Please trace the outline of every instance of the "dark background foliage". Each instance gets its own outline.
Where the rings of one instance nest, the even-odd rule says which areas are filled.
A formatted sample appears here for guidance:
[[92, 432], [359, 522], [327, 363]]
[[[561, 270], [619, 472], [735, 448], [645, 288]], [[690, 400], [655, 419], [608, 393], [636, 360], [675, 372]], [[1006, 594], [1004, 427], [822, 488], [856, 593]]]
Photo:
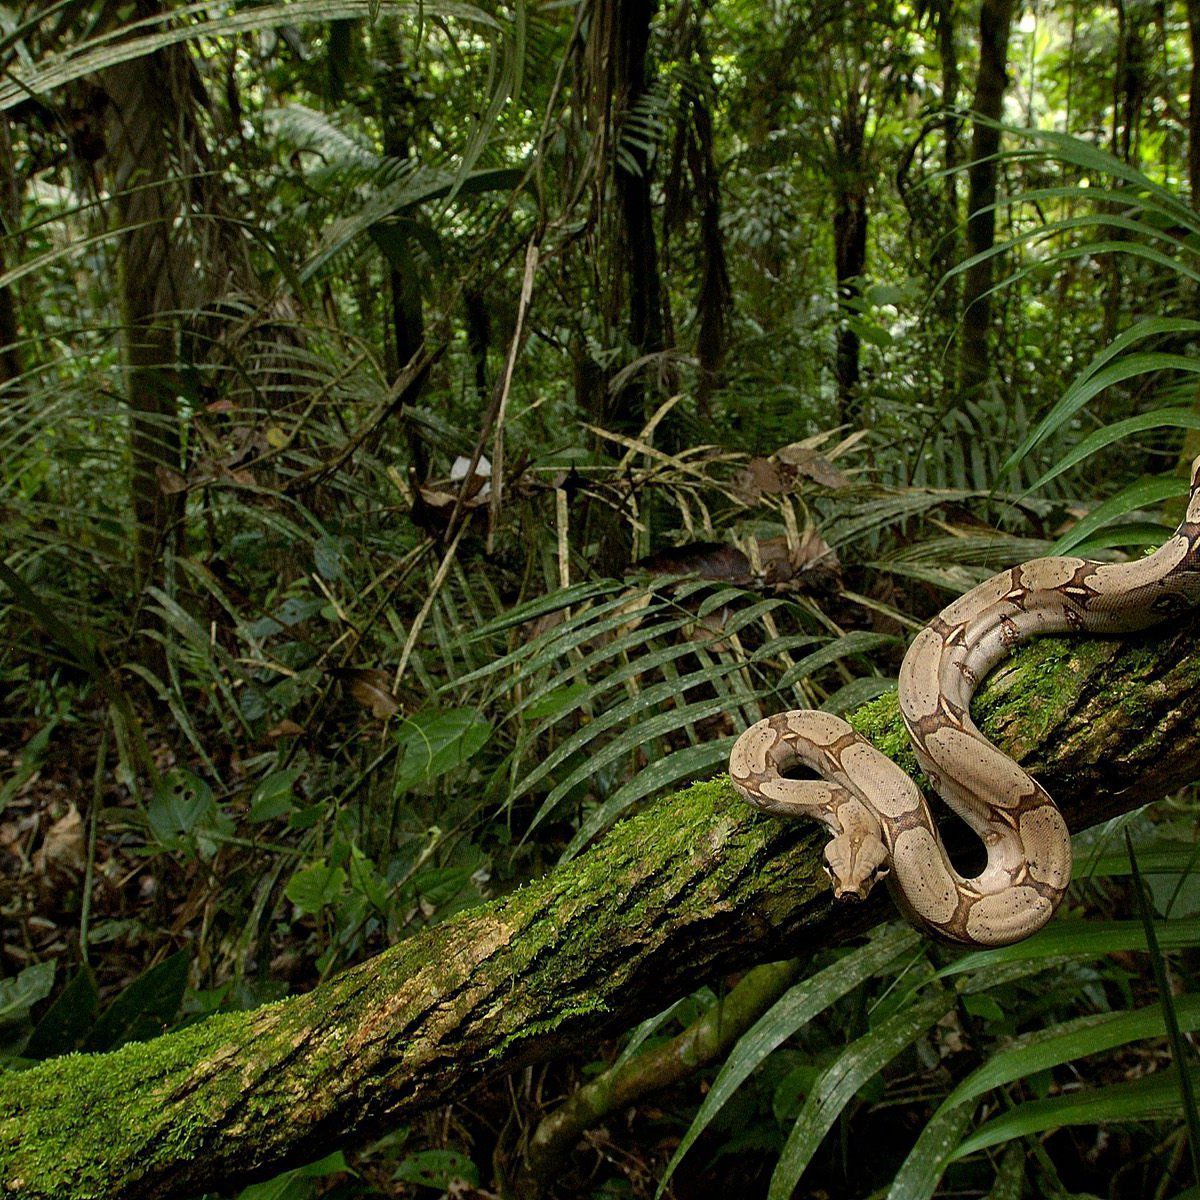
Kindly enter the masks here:
[[[0, 516], [0, 1038], [9, 1071], [73, 1050], [99, 1050], [290, 993], [571, 856], [643, 799], [720, 770], [737, 730], [781, 706], [849, 710], [889, 689], [909, 633], [956, 594], [1002, 567], [1051, 551], [1135, 556], [1174, 527], [1200, 423], [1195, 393], [1200, 231], [1200, 6], [1175, 3], [748, 3], [743, 0], [228, 4], [0, 3]], [[1199, 936], [1194, 799], [1187, 795], [1080, 840], [1081, 880], [1038, 953], [963, 959], [893, 929], [865, 947], [830, 954], [825, 975], [714, 980], [617, 1044], [491, 1086], [379, 1142], [242, 1193], [242, 1197], [560, 1194], [843, 1196], [1179, 1196], [1193, 1183], [1180, 1082], [1200, 1013], [1189, 990]], [[656, 1089], [659, 1051], [735, 987], [771, 1036], [738, 1042], [721, 1076], [698, 1066]], [[528, 1151], [540, 1121], [585, 1081], [613, 1068], [635, 1076], [635, 1103], [595, 1114], [549, 1167]], [[1120, 827], [1131, 834], [1168, 960], [1148, 954]], [[1163, 1041], [1165, 979], [1182, 1034]]]

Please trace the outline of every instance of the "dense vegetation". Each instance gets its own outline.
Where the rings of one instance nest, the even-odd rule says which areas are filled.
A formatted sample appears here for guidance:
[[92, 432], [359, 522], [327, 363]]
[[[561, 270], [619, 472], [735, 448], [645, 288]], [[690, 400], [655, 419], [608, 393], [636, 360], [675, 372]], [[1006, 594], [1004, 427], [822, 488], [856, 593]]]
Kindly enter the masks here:
[[[0, 1051], [10, 1072], [74, 1050], [98, 1051], [307, 989], [391, 944], [567, 861], [645, 800], [720, 771], [736, 733], [763, 712], [802, 706], [847, 712], [890, 692], [907, 636], [952, 597], [1000, 568], [1049, 551], [1136, 556], [1175, 526], [1199, 439], [1200, 5], [1145, 0], [1020, 6], [1010, 0], [837, 3], [294, 0], [290, 3], [0, 3], [0, 514]], [[269, 1196], [679, 1195], [1163, 1197], [1194, 1194], [1198, 1122], [1188, 1083], [1200, 910], [1195, 796], [1188, 793], [1078, 838], [1079, 881], [1037, 954], [965, 958], [894, 926], [801, 979], [794, 963], [714, 980], [618, 1041], [481, 1087], [417, 1123], [240, 1195]], [[707, 1048], [676, 1070], [678, 1037]]]

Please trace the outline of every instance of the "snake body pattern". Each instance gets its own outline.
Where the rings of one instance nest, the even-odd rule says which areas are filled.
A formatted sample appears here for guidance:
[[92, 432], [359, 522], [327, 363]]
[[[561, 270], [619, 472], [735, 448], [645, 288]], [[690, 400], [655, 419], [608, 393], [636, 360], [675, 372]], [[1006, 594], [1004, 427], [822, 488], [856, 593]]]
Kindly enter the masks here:
[[[1193, 462], [1186, 517], [1172, 537], [1154, 554], [1130, 562], [1100, 563], [1071, 556], [1035, 559], [990, 578], [947, 607], [919, 633], [905, 655], [899, 675], [899, 704], [919, 765], [942, 798], [982, 840], [988, 856], [984, 870], [965, 879], [952, 865], [924, 796], [909, 775], [840, 718], [820, 711], [790, 711], [761, 720], [743, 733], [732, 748], [729, 771], [736, 790], [750, 803], [769, 813], [808, 817], [824, 823], [833, 835], [825, 850], [825, 864], [839, 898], [865, 898], [875, 881], [886, 876], [896, 900], [914, 924], [948, 941], [982, 947], [1006, 945], [1033, 934], [1052, 917], [1071, 878], [1070, 831], [1045, 789], [980, 733], [968, 713], [972, 697], [985, 676], [1017, 646], [1037, 635], [1079, 632], [1107, 635], [1144, 629], [1200, 603], [1200, 460]], [[819, 775], [816, 779], [786, 778], [784, 773], [800, 766]]]

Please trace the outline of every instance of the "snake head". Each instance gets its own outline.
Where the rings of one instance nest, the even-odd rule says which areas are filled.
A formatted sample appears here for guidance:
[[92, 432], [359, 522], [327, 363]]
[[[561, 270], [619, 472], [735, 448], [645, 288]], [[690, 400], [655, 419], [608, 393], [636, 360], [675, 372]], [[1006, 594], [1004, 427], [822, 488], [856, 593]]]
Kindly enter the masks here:
[[865, 900], [876, 882], [890, 874], [890, 856], [882, 840], [875, 834], [842, 834], [835, 835], [827, 844], [824, 851], [825, 869], [833, 883], [835, 897], [839, 900]]

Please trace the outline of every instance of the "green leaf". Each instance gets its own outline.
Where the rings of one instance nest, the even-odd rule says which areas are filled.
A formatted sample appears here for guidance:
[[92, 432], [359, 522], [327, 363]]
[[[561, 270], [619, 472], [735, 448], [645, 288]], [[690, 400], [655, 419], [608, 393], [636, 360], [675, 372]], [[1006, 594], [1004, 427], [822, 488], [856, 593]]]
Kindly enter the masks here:
[[1174, 531], [1174, 527], [1155, 522], [1133, 520], [1107, 526], [1072, 546], [1072, 554], [1079, 557], [1095, 557], [1096, 551], [1120, 547], [1126, 551], [1155, 549], [1165, 543]]
[[342, 579], [346, 548], [346, 539], [325, 535], [316, 541], [313, 548], [315, 565], [319, 574], [326, 580], [333, 581]]
[[1124, 838], [1132, 874], [1132, 880], [1158, 994], [1163, 1023], [1174, 1064], [1179, 1069], [1180, 1101], [1183, 1110], [1194, 1172], [1200, 1173], [1200, 1116], [1197, 1112], [1194, 1084], [1188, 1065], [1188, 1048], [1182, 1037], [1182, 1001], [1175, 1000], [1167, 967], [1159, 946], [1150, 897], [1143, 882], [1130, 833], [1127, 826], [1124, 830]]
[[957, 1104], [950, 1107], [943, 1106], [926, 1122], [916, 1142], [897, 1173], [887, 1194], [886, 1200], [931, 1200], [937, 1188], [949, 1159], [959, 1145], [973, 1115], [973, 1105]]
[[71, 978], [37, 1023], [24, 1052], [27, 1057], [38, 1059], [51, 1058], [78, 1050], [84, 1045], [95, 1024], [99, 1010], [99, 993], [92, 969], [86, 963]]
[[[1200, 846], [1189, 842], [1167, 842], [1139, 848], [1137, 852], [1138, 867], [1143, 876], [1157, 874], [1172, 875], [1185, 874], [1193, 870], [1200, 861]], [[1077, 849], [1075, 878], [1084, 879], [1127, 876], [1132, 872], [1126, 850], [1116, 850], [1093, 853]]]
[[336, 901], [342, 893], [347, 881], [347, 872], [341, 867], [330, 867], [322, 862], [296, 871], [285, 887], [285, 895], [301, 913], [316, 914]]
[[297, 767], [271, 773], [258, 783], [251, 796], [249, 818], [253, 822], [264, 822], [276, 819], [290, 812], [296, 802], [293, 785], [302, 772]]
[[55, 960], [48, 960], [25, 968], [13, 978], [0, 980], [0, 1027], [22, 1023], [27, 1018], [33, 1006], [48, 995], [53, 987], [57, 964]]
[[[740, 669], [736, 662], [717, 666], [708, 666], [682, 677], [670, 678], [644, 688], [609, 708], [569, 735], [512, 787], [511, 800], [518, 799], [580, 750], [590, 746], [605, 732], [647, 712], [655, 714], [635, 727], [644, 733], [646, 742], [660, 733], [680, 726], [679, 714], [686, 710], [697, 710], [696, 705], [668, 708], [666, 712], [660, 711], [664, 706], [673, 704], [690, 689], [710, 683], [716, 677], [727, 675]], [[638, 736], [627, 728], [566, 780], [561, 781], [551, 793], [554, 801], [547, 801], [550, 807], [576, 783], [603, 763], [598, 760], [611, 761], [620, 754], [610, 754], [614, 746], [638, 743]], [[535, 817], [534, 826], [545, 816], [544, 812]]]
[[607, 827], [626, 809], [649, 794], [685, 779], [693, 778], [725, 763], [736, 739], [736, 734], [683, 748], [652, 761], [618, 789], [586, 817], [562, 856], [561, 861], [568, 861], [581, 851], [594, 836]]
[[867, 654], [884, 646], [896, 643], [898, 639], [893, 635], [874, 633], [866, 631], [854, 631], [838, 638], [803, 658], [785, 672], [775, 685], [779, 691], [790, 687], [826, 666], [854, 654]]
[[1189, 481], [1175, 476], [1144, 478], [1124, 488], [1121, 492], [1102, 503], [1080, 521], [1051, 548], [1051, 555], [1065, 554], [1096, 530], [1115, 518], [1140, 509], [1160, 503], [1164, 500], [1185, 496], [1189, 493]]
[[[534, 702], [561, 681], [561, 663], [568, 661], [589, 644], [600, 640], [601, 646], [572, 662], [572, 670], [580, 679], [590, 679], [586, 692], [575, 704], [546, 719], [531, 731], [533, 737], [545, 732], [555, 721], [587, 704], [594, 708], [599, 706], [602, 697], [630, 679], [639, 680], [680, 659], [695, 654], [705, 644], [702, 636], [675, 641], [671, 635], [695, 621], [691, 615], [673, 620], [644, 620], [622, 635], [619, 630], [629, 624], [628, 612], [621, 612], [614, 617], [580, 630], [577, 635], [553, 642], [544, 650], [526, 659], [506, 683], [506, 690], [517, 688], [543, 667], [551, 667], [543, 684], [532, 686], [528, 699], [512, 706], [512, 716], [521, 713], [525, 704]], [[644, 618], [657, 617], [663, 609], [648, 605], [638, 614]], [[606, 635], [615, 628], [619, 635], [611, 639]]]
[[[664, 604], [652, 602], [632, 613], [631, 606], [635, 598], [627, 592], [614, 598], [569, 614], [557, 625], [534, 636], [523, 640], [512, 650], [459, 678], [454, 686], [460, 687], [507, 671], [514, 666], [519, 669], [512, 679], [504, 679], [499, 685], [506, 691], [520, 683], [542, 666], [561, 663], [564, 653], [596, 638], [602, 634], [645, 618], [662, 610]], [[505, 622], [494, 622], [492, 627], [507, 628]], [[477, 634], [467, 641], [471, 645], [479, 639]], [[559, 597], [567, 593], [555, 593]]]
[[833, 964], [792, 987], [739, 1040], [727, 1059], [670, 1161], [655, 1196], [661, 1196], [671, 1176], [683, 1157], [749, 1076], [776, 1048], [817, 1016], [866, 980], [889, 969], [903, 955], [909, 955], [922, 944], [919, 935], [910, 927], [893, 924], [863, 946], [840, 956]]
[[417, 893], [434, 907], [439, 907], [454, 899], [469, 883], [471, 872], [468, 868], [451, 866], [432, 868], [419, 872], [413, 879], [413, 885]]
[[408, 1156], [399, 1165], [393, 1176], [394, 1180], [431, 1187], [443, 1191], [449, 1190], [455, 1181], [464, 1181], [472, 1187], [479, 1187], [479, 1175], [474, 1163], [466, 1155], [454, 1150], [437, 1149], [423, 1151]]
[[[525, 833], [527, 838], [567, 795], [575, 787], [611, 763], [666, 734], [687, 728], [691, 723], [712, 715], [712, 701], [708, 698], [655, 714], [637, 724], [624, 729], [611, 740], [598, 748], [590, 747], [583, 762], [555, 785], [543, 801]], [[550, 769], [544, 765], [552, 759], [555, 766], [565, 757], [560, 746], [530, 774], [511, 794], [510, 800], [525, 793], [533, 776], [540, 778]], [[607, 713], [601, 720], [606, 724], [616, 720], [612, 715], [620, 710], [620, 720], [629, 715], [623, 704]], [[572, 735], [578, 745], [584, 744], [588, 738]], [[636, 699], [629, 703], [631, 709], [643, 708]], [[712, 671], [699, 673], [711, 681]], [[578, 734], [587, 734], [589, 730], [585, 728]]]
[[1118, 1122], [1177, 1118], [1180, 1112], [1180, 1085], [1177, 1068], [1173, 1066], [1154, 1075], [1116, 1084], [1084, 1089], [1046, 1099], [1019, 1104], [1000, 1116], [984, 1124], [960, 1144], [951, 1161], [956, 1161], [981, 1150], [1016, 1138], [1074, 1125], [1095, 1125], [1110, 1121]]
[[903, 1008], [874, 1029], [850, 1044], [816, 1082], [785, 1144], [770, 1183], [767, 1200], [788, 1200], [825, 1135], [860, 1088], [953, 1008], [956, 998], [950, 989], [936, 989], [933, 993]]
[[148, 1040], [165, 1032], [176, 1019], [185, 993], [190, 965], [190, 951], [182, 950], [146, 971], [131, 983], [110, 1005], [98, 1020], [86, 1046], [87, 1051], [106, 1051], [116, 1049], [127, 1043]]
[[0, 788], [0, 813], [2, 813], [13, 798], [40, 766], [51, 736], [58, 724], [56, 717], [38, 730], [22, 747], [16, 771]]
[[544, 719], [556, 719], [575, 708], [595, 690], [589, 683], [578, 683], [556, 688], [539, 696], [535, 702], [526, 706], [524, 710], [525, 717], [532, 721]]
[[392, 889], [371, 860], [355, 846], [349, 861], [349, 882], [352, 889], [365, 897], [379, 912], [386, 912], [392, 893]]
[[165, 845], [172, 845], [179, 837], [189, 835], [199, 824], [215, 815], [216, 807], [212, 790], [202, 778], [182, 768], [175, 768], [161, 778], [146, 810], [151, 830], [159, 841]]
[[[1090, 958], [1117, 952], [1146, 950], [1145, 933], [1139, 921], [1060, 921], [1052, 923], [1033, 936], [1013, 945], [990, 950], [969, 952], [939, 971], [938, 977], [943, 978], [1005, 963], [1052, 958]], [[1159, 942], [1162, 949], [1173, 950], [1200, 946], [1200, 919], [1189, 918], [1155, 924]]]
[[[506, 610], [503, 615], [473, 631], [469, 640], [477, 641], [526, 623], [531, 623], [539, 618], [622, 588], [622, 584], [615, 580], [601, 580], [582, 583], [546, 594]], [[619, 597], [617, 603], [623, 602], [625, 597]]]
[[886, 349], [890, 347], [893, 340], [889, 331], [881, 326], [869, 320], [859, 317], [850, 316], [846, 318], [846, 325], [859, 336], [862, 341], [879, 348]]
[[[420, 0], [400, 4], [393, 0], [295, 0], [240, 9], [214, 17], [212, 5], [202, 0], [136, 21], [118, 23], [111, 33], [92, 37], [64, 53], [48, 55], [32, 69], [9, 74], [7, 81], [0, 81], [0, 110], [7, 109], [34, 93], [47, 93], [75, 80], [171, 46], [204, 37], [213, 38], [315, 21], [368, 17], [372, 6], [383, 4], [400, 13], [417, 14], [421, 8]], [[439, 13], [480, 26], [488, 30], [499, 29], [497, 21], [483, 11], [456, 0], [439, 0]]]
[[1046, 416], [1027, 436], [1001, 467], [1001, 477], [1016, 467], [1034, 448], [1064, 425], [1095, 396], [1110, 386], [1150, 371], [1176, 369], [1194, 372], [1200, 369], [1200, 364], [1181, 356], [1155, 353], [1136, 354], [1121, 358], [1130, 347], [1150, 337], [1173, 333], [1194, 333], [1200, 330], [1200, 323], [1184, 318], [1149, 318], [1139, 322], [1118, 336], [1097, 354]]
[[829, 695], [820, 705], [821, 710], [840, 715], [850, 712], [888, 692], [895, 690], [896, 679], [885, 676], [863, 676], [850, 681]]
[[418, 784], [429, 782], [464, 764], [488, 742], [492, 732], [492, 724], [473, 708], [419, 711], [396, 728], [396, 737], [403, 755], [394, 784], [395, 795], [400, 795]]
[[[1162, 1010], [1156, 1005], [1147, 1005], [1139, 1009], [1088, 1015], [1026, 1035], [993, 1055], [958, 1085], [944, 1101], [942, 1107], [952, 1107], [972, 1101], [989, 1091], [1041, 1071], [1136, 1041], [1163, 1036], [1165, 1028]], [[1178, 998], [1177, 1011], [1181, 1028], [1190, 1033], [1200, 1029], [1200, 994]]]
[[237, 1200], [307, 1200], [317, 1194], [317, 1187], [314, 1181], [328, 1176], [347, 1172], [349, 1168], [342, 1151], [337, 1151], [318, 1161], [301, 1168], [288, 1171], [274, 1179], [242, 1189], [237, 1196]]
[[1026, 489], [1026, 494], [1039, 490], [1054, 479], [1102, 449], [1149, 430], [1159, 428], [1177, 428], [1200, 429], [1200, 412], [1184, 408], [1163, 408], [1135, 416], [1100, 428], [1080, 442]]

